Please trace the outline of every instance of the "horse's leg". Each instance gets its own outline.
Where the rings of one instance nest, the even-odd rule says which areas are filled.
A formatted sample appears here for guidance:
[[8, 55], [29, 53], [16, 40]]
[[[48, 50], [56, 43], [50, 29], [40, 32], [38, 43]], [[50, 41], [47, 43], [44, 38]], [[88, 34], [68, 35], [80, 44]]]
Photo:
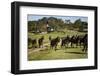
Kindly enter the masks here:
[[74, 48], [74, 41], [72, 44], [72, 48]]
[[84, 53], [85, 49], [85, 45], [83, 43], [83, 48], [82, 50]]
[[86, 46], [84, 44], [84, 52], [86, 52]]
[[86, 44], [85, 46], [85, 53], [86, 51]]
[[76, 49], [78, 46], [78, 42], [76, 42]]
[[71, 48], [72, 46], [72, 41], [71, 43]]
[[63, 47], [63, 43], [61, 43], [61, 49]]
[[81, 47], [81, 41], [80, 43], [80, 49]]
[[82, 50], [84, 53], [84, 46]]
[[78, 43], [76, 43], [76, 47], [78, 47]]
[[68, 43], [66, 43], [66, 48], [68, 48]]
[[67, 48], [66, 43], [64, 43], [64, 47]]
[[35, 43], [35, 49], [37, 47]]
[[73, 49], [74, 47], [74, 42], [72, 45]]
[[34, 48], [34, 44], [32, 44], [33, 49]]
[[57, 49], [57, 43], [55, 46], [55, 52]]
[[63, 43], [63, 47], [66, 48], [65, 43]]
[[56, 50], [56, 45], [55, 47], [55, 52]]
[[85, 45], [85, 52], [87, 52], [87, 45]]
[[69, 43], [67, 41], [67, 49], [69, 46], [68, 45]]
[[77, 44], [78, 43], [75, 43], [76, 45], [75, 45], [77, 49]]

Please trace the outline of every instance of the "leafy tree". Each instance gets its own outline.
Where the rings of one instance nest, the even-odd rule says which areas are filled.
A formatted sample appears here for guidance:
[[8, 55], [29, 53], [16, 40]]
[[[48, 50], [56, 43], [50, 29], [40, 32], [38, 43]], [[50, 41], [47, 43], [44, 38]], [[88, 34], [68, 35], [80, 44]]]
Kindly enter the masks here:
[[28, 31], [31, 31], [35, 30], [35, 26], [36, 22], [34, 21], [28, 21]]
[[74, 28], [79, 28], [82, 24], [81, 19], [79, 19], [75, 21], [74, 24]]

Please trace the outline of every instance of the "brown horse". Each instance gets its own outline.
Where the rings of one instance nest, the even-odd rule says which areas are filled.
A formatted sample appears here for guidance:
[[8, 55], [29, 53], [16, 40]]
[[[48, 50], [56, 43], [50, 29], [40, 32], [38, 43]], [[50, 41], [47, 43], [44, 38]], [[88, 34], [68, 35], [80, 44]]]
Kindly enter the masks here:
[[64, 45], [64, 47], [68, 47], [68, 45], [70, 41], [70, 37], [68, 35], [67, 37], [63, 37], [61, 41], [61, 49]]
[[42, 47], [43, 49], [43, 44], [44, 36], [42, 36], [42, 37], [38, 39], [39, 48]]
[[60, 37], [56, 37], [58, 38], [51, 39], [50, 42], [50, 48], [53, 48], [51, 49], [55, 48], [55, 52], [56, 51], [58, 43], [60, 42]]
[[38, 40], [34, 39], [33, 38], [32, 43], [33, 48], [36, 48], [37, 46], [36, 47], [37, 41]]
[[85, 51], [86, 53], [88, 46], [88, 35], [86, 33], [85, 36], [83, 38], [83, 47], [82, 51]]

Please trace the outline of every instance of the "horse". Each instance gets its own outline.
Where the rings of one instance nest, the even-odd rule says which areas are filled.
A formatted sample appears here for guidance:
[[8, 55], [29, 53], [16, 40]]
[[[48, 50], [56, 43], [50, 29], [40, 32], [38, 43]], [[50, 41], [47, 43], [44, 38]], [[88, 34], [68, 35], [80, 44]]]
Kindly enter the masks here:
[[81, 47], [83, 45], [84, 39], [83, 41], [84, 35], [80, 35], [79, 38], [79, 46]]
[[79, 36], [77, 34], [75, 39], [76, 47], [78, 46], [79, 42]]
[[32, 39], [30, 38], [28, 38], [28, 46], [32, 41]]
[[84, 52], [85, 51], [86, 53], [88, 46], [88, 34], [84, 34], [86, 35], [83, 37], [83, 47], [82, 51]]
[[60, 41], [60, 37], [56, 37], [58, 38], [51, 39], [50, 42], [50, 48], [53, 48], [51, 49], [55, 48], [55, 52], [57, 47], [57, 46]]
[[36, 47], [37, 41], [36, 39], [32, 39], [32, 44], [33, 48], [36, 48], [37, 46]]
[[[61, 48], [64, 46], [64, 47], [68, 47], [68, 45], [70, 41], [70, 37], [68, 36], [67, 37], [63, 37], [61, 42]], [[66, 46], [67, 45], [67, 46]]]
[[44, 36], [42, 36], [42, 37], [38, 39], [38, 42], [39, 48], [44, 46], [43, 45]]
[[74, 45], [76, 42], [76, 37], [73, 35], [70, 39], [71, 47], [74, 47]]

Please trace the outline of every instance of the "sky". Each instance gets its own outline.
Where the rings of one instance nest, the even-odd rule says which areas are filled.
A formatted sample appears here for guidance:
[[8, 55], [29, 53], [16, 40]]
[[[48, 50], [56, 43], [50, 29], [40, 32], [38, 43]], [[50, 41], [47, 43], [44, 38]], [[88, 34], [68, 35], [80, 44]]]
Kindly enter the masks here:
[[27, 18], [28, 18], [28, 21], [36, 21], [43, 18], [44, 17], [48, 17], [46, 18], [52, 17], [59, 18], [57, 19], [62, 19], [63, 21], [68, 20], [70, 20], [72, 23], [76, 21], [77, 19], [81, 19], [81, 21], [88, 22], [88, 17], [78, 16], [58, 16], [46, 15], [35, 15], [29, 14]]

